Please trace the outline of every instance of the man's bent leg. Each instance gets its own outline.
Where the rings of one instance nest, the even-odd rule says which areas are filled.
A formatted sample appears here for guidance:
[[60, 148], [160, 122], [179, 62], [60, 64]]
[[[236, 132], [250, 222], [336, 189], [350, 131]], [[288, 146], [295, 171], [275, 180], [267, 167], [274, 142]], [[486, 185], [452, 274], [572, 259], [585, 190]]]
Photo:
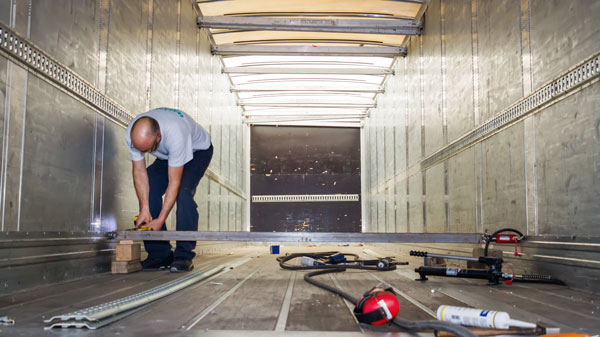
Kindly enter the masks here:
[[[176, 218], [178, 231], [197, 231], [198, 227], [198, 217], [197, 205], [194, 199], [195, 192], [200, 180], [204, 174], [211, 160], [213, 152], [212, 144], [209, 149], [196, 151], [194, 153], [194, 158], [184, 166], [177, 202]], [[195, 254], [193, 251], [196, 245], [196, 241], [177, 241], [177, 246], [174, 255], [175, 259], [179, 259], [190, 260], [194, 258]]]
[[[159, 216], [162, 209], [163, 200], [162, 199], [168, 185], [168, 162], [165, 160], [156, 159], [153, 164], [149, 166], [147, 170], [149, 181], [149, 207], [152, 218], [155, 219]], [[148, 255], [148, 259], [153, 259], [162, 260], [170, 258], [171, 254], [171, 246], [169, 241], [148, 241], [149, 240], [143, 242]], [[161, 230], [166, 230], [166, 224], [163, 224]]]
[[[193, 198], [194, 198], [194, 191], [186, 188], [180, 188], [177, 200], [177, 209], [176, 213], [177, 221], [177, 231], [197, 231], [198, 227], [198, 217], [197, 205]], [[175, 259], [193, 259], [195, 255], [194, 249], [196, 245], [196, 241], [177, 241], [177, 243], [174, 255]]]

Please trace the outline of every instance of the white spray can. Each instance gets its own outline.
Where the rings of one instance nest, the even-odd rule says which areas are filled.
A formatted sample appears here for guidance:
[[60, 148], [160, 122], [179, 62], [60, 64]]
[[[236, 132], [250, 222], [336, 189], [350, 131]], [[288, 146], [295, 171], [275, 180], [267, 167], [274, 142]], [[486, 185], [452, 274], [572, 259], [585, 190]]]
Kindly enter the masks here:
[[535, 328], [536, 324], [511, 319], [508, 313], [499, 311], [485, 310], [469, 308], [441, 305], [437, 310], [437, 318], [438, 320], [451, 322], [457, 324], [475, 327], [506, 329], [510, 327], [516, 327]]

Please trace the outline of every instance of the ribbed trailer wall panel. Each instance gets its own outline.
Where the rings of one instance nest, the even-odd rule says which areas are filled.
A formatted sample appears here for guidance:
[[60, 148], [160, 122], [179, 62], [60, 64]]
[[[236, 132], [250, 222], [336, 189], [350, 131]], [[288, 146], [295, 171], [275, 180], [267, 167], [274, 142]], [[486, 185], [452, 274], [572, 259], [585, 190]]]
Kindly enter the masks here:
[[[191, 275], [162, 271], [113, 275], [108, 273], [118, 240], [197, 240], [195, 269], [216, 268], [223, 271], [135, 311], [110, 317], [95, 335], [219, 335], [355, 336], [397, 333], [397, 326], [358, 325], [349, 303], [304, 281], [305, 271], [282, 269], [275, 257], [283, 254], [334, 251], [370, 260], [391, 257], [404, 263], [389, 271], [355, 270], [316, 277], [357, 297], [374, 286], [394, 287], [400, 303], [400, 317], [411, 320], [433, 319], [440, 304], [508, 311], [512, 318], [597, 335], [600, 318], [600, 61], [600, 0], [345, 0], [278, 1], [274, 0], [52, 0], [0, 0], [0, 326], [5, 315], [17, 323], [0, 331], [10, 335], [50, 335], [62, 332], [42, 330], [45, 319], [109, 302], [101, 311], [111, 312], [122, 304], [130, 305], [127, 296]], [[169, 232], [128, 231], [139, 207], [132, 179], [130, 155], [124, 141], [125, 126], [138, 114], [157, 107], [182, 108], [209, 131], [215, 151], [212, 161], [195, 194], [199, 215], [198, 232], [176, 232], [175, 211], [166, 221]], [[418, 283], [415, 268], [427, 263], [412, 250], [466, 257], [481, 255], [483, 234], [507, 227], [518, 229], [527, 237], [518, 244], [493, 244], [493, 249], [501, 250], [505, 274], [513, 263], [516, 283], [488, 285], [488, 280], [436, 277]], [[304, 28], [340, 23], [333, 32], [247, 31], [249, 21], [275, 22], [279, 29], [292, 22]], [[400, 21], [416, 27], [407, 34], [359, 34], [347, 25], [351, 22], [375, 31]], [[519, 273], [534, 278], [550, 274], [568, 284], [518, 283]], [[234, 30], [201, 28], [203, 20], [242, 22]], [[263, 162], [286, 157], [280, 170], [256, 166], [251, 144]], [[319, 126], [319, 131], [299, 131], [306, 139], [296, 140], [285, 126]], [[306, 232], [327, 222], [335, 223], [334, 230], [353, 229], [347, 232]], [[328, 149], [334, 146], [349, 147], [361, 162]], [[355, 128], [352, 143], [344, 140], [335, 128]], [[295, 173], [295, 160], [308, 165], [314, 174]], [[289, 232], [272, 231], [271, 223], [283, 220]], [[449, 271], [464, 267], [463, 261], [446, 260]], [[260, 128], [275, 130], [258, 146]], [[280, 255], [270, 253], [271, 245], [279, 245]], [[326, 209], [337, 201], [338, 211]]]
[[[518, 271], [555, 273], [572, 276], [571, 285], [597, 291], [599, 275], [597, 246], [600, 235], [599, 126], [597, 108], [599, 104], [598, 79], [584, 84], [528, 114], [491, 132], [447, 156], [439, 155], [464, 136], [586, 59], [598, 54], [600, 5], [597, 1], [521, 0], [515, 1], [435, 0], [428, 2], [421, 33], [406, 40], [407, 56], [397, 57], [385, 82], [385, 93], [379, 93], [362, 129], [363, 231], [383, 233], [487, 233], [509, 226], [545, 240], [527, 247]], [[129, 227], [139, 208], [132, 185], [129, 155], [123, 140], [124, 124], [74, 91], [3, 53], [0, 57], [0, 232], [0, 272], [3, 293], [107, 271], [113, 244], [100, 240], [97, 233]], [[131, 114], [128, 118], [151, 108], [165, 106], [183, 108], [210, 131], [215, 151], [213, 161], [197, 192], [200, 231], [245, 231], [249, 229], [249, 126], [243, 122], [237, 94], [231, 94], [231, 79], [222, 73], [223, 58], [211, 54], [211, 36], [198, 28], [194, 3], [188, 1], [62, 0], [50, 2], [0, 0], [0, 21]], [[470, 253], [471, 245], [420, 245], [430, 250]], [[204, 244], [200, 250], [224, 249], [244, 243]], [[32, 239], [18, 249], [10, 242], [12, 238]], [[382, 244], [383, 248], [403, 252], [401, 245]], [[173, 216], [166, 221], [170, 230], [176, 229]]]
[[[220, 73], [221, 64], [217, 56], [211, 56], [208, 36], [196, 28], [194, 7], [188, 1], [61, 1], [57, 3], [31, 2], [0, 0], [0, 20], [119, 104], [133, 115], [161, 106], [179, 107], [190, 114], [211, 131], [215, 153], [208, 177], [202, 180], [196, 195], [200, 215], [199, 230], [242, 230], [246, 224], [244, 158], [247, 145], [242, 135], [246, 126], [240, 122], [240, 110], [229, 90], [229, 81]], [[124, 128], [94, 111], [83, 101], [0, 55], [0, 120], [2, 143], [0, 199], [2, 232], [47, 232], [39, 238], [51, 239], [57, 232], [73, 232], [85, 236], [94, 236], [83, 232], [122, 229], [130, 226], [138, 208], [132, 181], [129, 155], [124, 143]], [[18, 273], [2, 271], [0, 278], [4, 291], [12, 291], [36, 285], [70, 279], [108, 270], [111, 247], [90, 243], [67, 246], [57, 254], [61, 262], [38, 265], [50, 251], [40, 254], [33, 250], [21, 254], [35, 256], [28, 265], [19, 265]], [[68, 260], [69, 253], [80, 254], [91, 252], [85, 259]], [[175, 229], [174, 218], [167, 221], [168, 228]]]
[[[492, 232], [500, 228], [513, 227], [530, 235], [569, 236], [576, 238], [598, 238], [600, 188], [597, 165], [599, 148], [597, 127], [598, 81], [575, 91], [570, 97], [556, 99], [549, 107], [544, 107], [442, 161], [421, 166], [422, 161], [542, 86], [598, 52], [598, 27], [591, 18], [600, 14], [600, 3], [584, 1], [451, 1], [435, 0], [430, 3], [423, 19], [423, 35], [409, 37], [407, 57], [396, 61], [394, 68], [396, 75], [387, 81], [376, 108], [372, 109], [364, 127], [367, 152], [377, 153], [378, 161], [372, 160], [365, 173], [371, 178], [365, 194], [368, 215], [365, 226], [373, 230], [421, 232]], [[566, 258], [586, 258], [558, 245], [557, 249], [529, 255], [547, 255], [560, 264]], [[574, 283], [594, 288], [584, 275], [597, 279], [599, 271], [595, 266], [579, 273]], [[524, 266], [527, 271], [554, 270], [562, 274], [567, 270], [548, 263]], [[395, 219], [375, 215], [395, 212]], [[390, 108], [394, 114], [406, 118], [390, 119]], [[395, 146], [394, 155], [382, 150]], [[394, 175], [387, 174], [392, 164]]]

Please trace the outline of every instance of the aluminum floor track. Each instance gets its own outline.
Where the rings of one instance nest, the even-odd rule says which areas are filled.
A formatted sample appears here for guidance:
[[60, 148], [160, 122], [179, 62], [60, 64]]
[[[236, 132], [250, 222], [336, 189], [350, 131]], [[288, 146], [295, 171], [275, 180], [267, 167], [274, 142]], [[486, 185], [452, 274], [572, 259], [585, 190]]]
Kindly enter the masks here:
[[[342, 299], [306, 283], [303, 279], [304, 272], [296, 272], [280, 269], [273, 255], [268, 254], [268, 247], [253, 246], [232, 250], [228, 255], [204, 255], [195, 259], [196, 270], [208, 265], [221, 264], [250, 257], [246, 262], [231, 270], [205, 282], [200, 282], [161, 299], [126, 317], [94, 331], [82, 329], [60, 329], [44, 330], [44, 319], [122, 298], [185, 276], [164, 271], [142, 272], [125, 275], [102, 274], [91, 278], [44, 287], [0, 297], [0, 316], [8, 316], [15, 319], [15, 326], [0, 326], [0, 336], [137, 336], [141, 335], [184, 336], [314, 336], [317, 330], [320, 337], [348, 337], [366, 334], [373, 336], [409, 335], [404, 333], [388, 334], [399, 331], [392, 326], [373, 327], [357, 324], [348, 306]], [[536, 284], [518, 284], [489, 287], [484, 280], [470, 280], [431, 277], [426, 283], [413, 281], [418, 276], [412, 270], [423, 262], [420, 258], [396, 256], [398, 260], [411, 261], [410, 265], [391, 272], [350, 271], [330, 276], [323, 276], [323, 280], [341, 288], [357, 297], [375, 285], [393, 286], [398, 293], [401, 308], [400, 315], [406, 319], [430, 319], [439, 305], [443, 304], [483, 308], [507, 311], [514, 318], [527, 321], [540, 321], [567, 331], [583, 331], [595, 334], [600, 333], [600, 294], [591, 294], [556, 285]], [[306, 251], [338, 251], [358, 254], [364, 257], [393, 255], [381, 248], [354, 245], [311, 247], [294, 245], [282, 247], [282, 253]]]

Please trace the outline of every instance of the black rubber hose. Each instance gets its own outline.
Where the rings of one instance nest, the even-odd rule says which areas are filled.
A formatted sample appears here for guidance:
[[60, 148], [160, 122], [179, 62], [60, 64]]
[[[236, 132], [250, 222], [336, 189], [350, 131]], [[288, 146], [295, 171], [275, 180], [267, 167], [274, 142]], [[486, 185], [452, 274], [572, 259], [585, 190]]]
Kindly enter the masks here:
[[454, 334], [459, 337], [477, 337], [472, 331], [465, 327], [448, 322], [442, 321], [433, 320], [425, 321], [410, 321], [401, 319], [397, 317], [391, 322], [401, 328], [406, 330], [413, 331], [446, 331]]
[[[316, 260], [323, 260], [323, 262], [327, 260], [329, 256], [337, 254], [339, 252], [334, 251], [330, 252], [307, 253], [298, 253], [290, 254], [275, 258], [279, 262], [285, 262], [297, 257], [310, 257]], [[343, 254], [346, 256], [350, 256], [355, 259], [347, 262], [357, 262], [359, 259], [358, 255], [354, 254]]]
[[[303, 266], [289, 265], [284, 263], [288, 261], [298, 257], [310, 257], [316, 259], [326, 259], [328, 255], [332, 255], [338, 252], [327, 252], [325, 253], [300, 253], [290, 254], [282, 257], [278, 257], [277, 260], [279, 263], [281, 268], [291, 270], [322, 270], [327, 269], [327, 270], [340, 268], [345, 269], [353, 269], [370, 270], [387, 271], [396, 269], [396, 265], [392, 264], [387, 267], [381, 268], [374, 266], [367, 266], [356, 264], [350, 264], [332, 265], [326, 264], [311, 266]], [[350, 261], [355, 263], [360, 262], [360, 260], [356, 260], [354, 261]]]
[[333, 293], [351, 302], [356, 306], [358, 300], [352, 296], [334, 287], [332, 287], [326, 284], [313, 279], [311, 278], [314, 276], [330, 273], [336, 273], [345, 271], [345, 269], [340, 267], [341, 268], [323, 270], [319, 270], [305, 274], [304, 276], [304, 280], [309, 283], [313, 285]]
[[[328, 255], [334, 254], [338, 252], [325, 252], [323, 253], [304, 254], [304, 253], [291, 254], [277, 259], [283, 269], [296, 270], [316, 270], [304, 275], [304, 280], [313, 285], [333, 293], [351, 302], [356, 306], [358, 300], [347, 293], [312, 278], [314, 276], [330, 273], [334, 273], [343, 272], [347, 269], [378, 270], [393, 270], [396, 266], [391, 266], [385, 269], [373, 267], [357, 265], [327, 265], [305, 266], [295, 266], [287, 265], [284, 263], [294, 258], [306, 256], [317, 259], [326, 259]], [[401, 319], [397, 317], [391, 322], [400, 328], [411, 331], [426, 331], [430, 330], [447, 331], [455, 334], [460, 337], [476, 337], [471, 331], [461, 326], [449, 322], [437, 321], [410, 321]]]
[[487, 240], [485, 245], [484, 252], [484, 256], [488, 256], [488, 249], [493, 237], [498, 234], [502, 232], [512, 232], [517, 234], [521, 236], [522, 237], [524, 236], [521, 232], [515, 229], [509, 228], [504, 228], [494, 232], [494, 233], [489, 236], [489, 240]]
[[[448, 322], [434, 320], [428, 321], [410, 321], [401, 319], [397, 317], [392, 320], [393, 324], [403, 329], [410, 331], [445, 331], [450, 332], [460, 337], [476, 337], [476, 335], [467, 328]], [[328, 273], [341, 272], [346, 270], [341, 266], [334, 269], [319, 270], [305, 274], [304, 279], [305, 281], [318, 287], [331, 292], [351, 302], [356, 306], [357, 302], [357, 299], [346, 293], [336, 288], [311, 278], [314, 276], [320, 275]]]

